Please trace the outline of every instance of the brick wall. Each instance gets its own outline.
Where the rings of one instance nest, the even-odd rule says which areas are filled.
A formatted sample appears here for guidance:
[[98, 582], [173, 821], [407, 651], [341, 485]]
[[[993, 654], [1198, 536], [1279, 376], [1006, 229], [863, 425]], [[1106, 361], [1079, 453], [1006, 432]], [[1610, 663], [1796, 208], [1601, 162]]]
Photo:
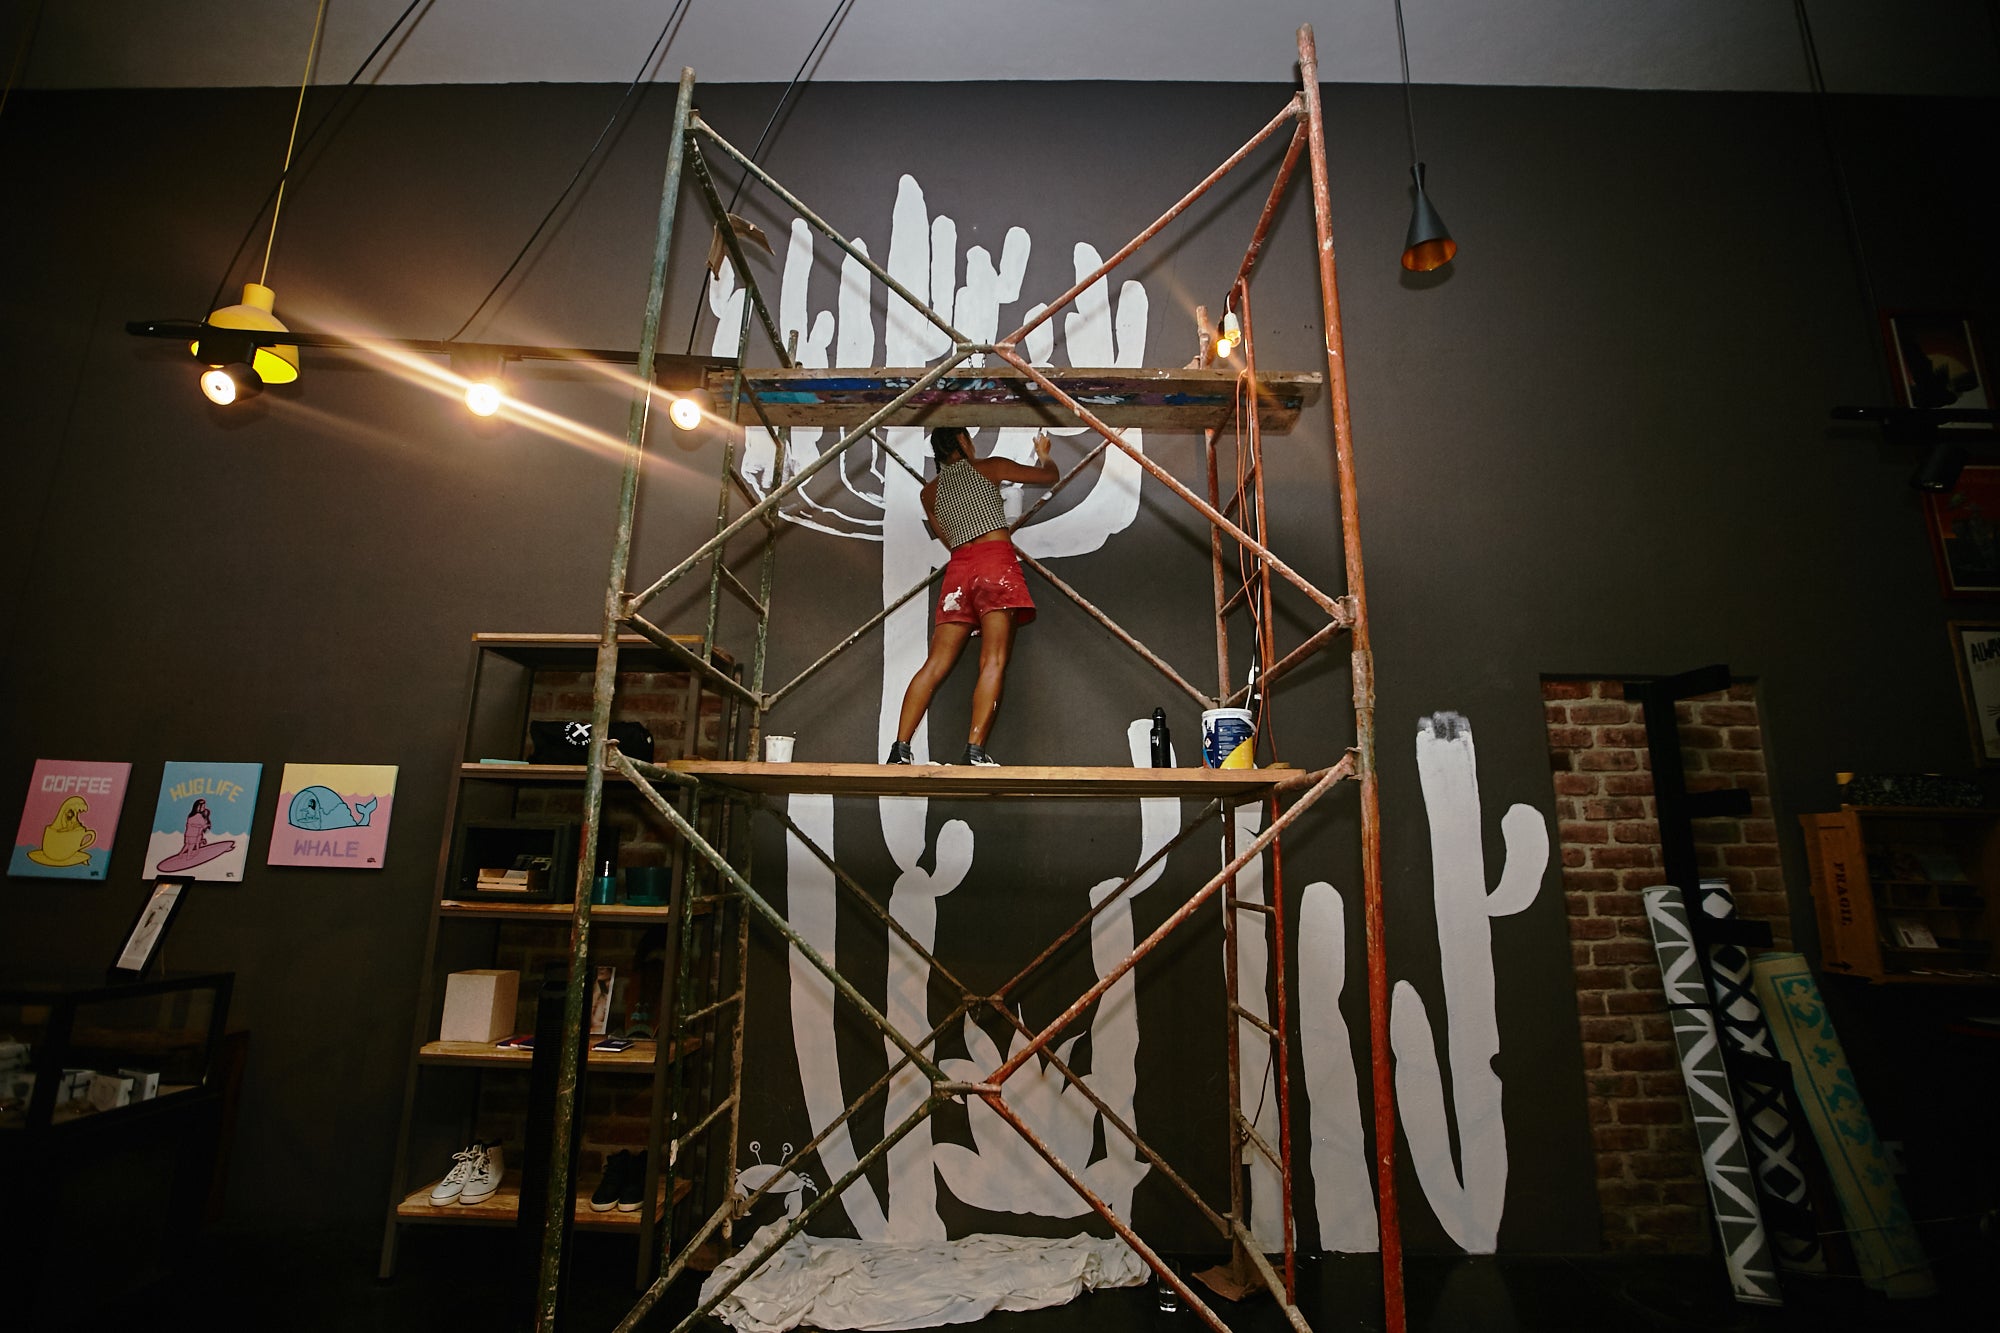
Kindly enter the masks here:
[[[1547, 679], [1543, 683], [1586, 1080], [1605, 1247], [1611, 1251], [1697, 1253], [1711, 1248], [1706, 1192], [1640, 892], [1663, 876], [1642, 709], [1625, 701], [1620, 681]], [[1752, 795], [1748, 818], [1696, 820], [1697, 858], [1702, 875], [1729, 879], [1741, 916], [1770, 922], [1778, 948], [1790, 948], [1788, 909], [1768, 791], [1754, 688], [1740, 683], [1723, 693], [1678, 704], [1686, 784], [1691, 791], [1740, 786]]]

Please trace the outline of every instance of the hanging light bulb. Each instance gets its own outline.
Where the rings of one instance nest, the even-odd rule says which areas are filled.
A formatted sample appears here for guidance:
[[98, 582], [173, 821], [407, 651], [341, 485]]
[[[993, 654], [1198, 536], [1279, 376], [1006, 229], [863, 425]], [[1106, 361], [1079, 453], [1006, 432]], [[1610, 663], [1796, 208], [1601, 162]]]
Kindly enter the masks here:
[[498, 384], [483, 379], [469, 384], [464, 399], [467, 409], [478, 417], [492, 417], [498, 410], [503, 400]]
[[251, 365], [243, 362], [235, 362], [224, 365], [211, 367], [202, 374], [199, 382], [204, 395], [212, 402], [220, 406], [227, 406], [261, 392], [264, 384]]
[[504, 401], [501, 385], [504, 364], [502, 356], [491, 349], [475, 347], [452, 352], [452, 369], [465, 382], [464, 403], [469, 412], [482, 418], [494, 416]]
[[696, 389], [674, 394], [671, 398], [668, 413], [671, 423], [680, 431], [691, 432], [700, 427], [708, 408], [708, 396], [704, 390]]
[[1228, 357], [1242, 340], [1240, 322], [1233, 311], [1225, 311], [1215, 345], [1215, 356], [1219, 359]]

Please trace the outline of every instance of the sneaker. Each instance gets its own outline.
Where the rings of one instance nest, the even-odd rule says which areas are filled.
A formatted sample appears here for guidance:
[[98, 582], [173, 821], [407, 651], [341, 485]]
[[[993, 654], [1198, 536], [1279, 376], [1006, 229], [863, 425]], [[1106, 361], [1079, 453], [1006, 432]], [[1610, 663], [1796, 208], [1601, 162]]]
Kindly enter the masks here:
[[960, 762], [965, 765], [980, 766], [1001, 766], [999, 762], [990, 756], [981, 746], [974, 744], [968, 744]]
[[478, 1161], [484, 1154], [484, 1145], [476, 1142], [454, 1154], [454, 1166], [431, 1190], [429, 1200], [433, 1206], [444, 1206], [457, 1202]]
[[502, 1148], [497, 1144], [483, 1146], [463, 1184], [457, 1201], [463, 1205], [474, 1205], [484, 1202], [496, 1193], [504, 1175]]
[[897, 741], [892, 744], [888, 757], [883, 761], [887, 765], [914, 765], [914, 757], [912, 748], [909, 742]]
[[646, 1175], [647, 1153], [643, 1150], [628, 1155], [628, 1165], [616, 1201], [617, 1210], [624, 1213], [638, 1212], [641, 1207]]
[[624, 1182], [631, 1170], [632, 1154], [626, 1150], [620, 1150], [606, 1158], [602, 1178], [590, 1197], [589, 1204], [591, 1211], [599, 1213], [610, 1211], [618, 1204], [625, 1187]]

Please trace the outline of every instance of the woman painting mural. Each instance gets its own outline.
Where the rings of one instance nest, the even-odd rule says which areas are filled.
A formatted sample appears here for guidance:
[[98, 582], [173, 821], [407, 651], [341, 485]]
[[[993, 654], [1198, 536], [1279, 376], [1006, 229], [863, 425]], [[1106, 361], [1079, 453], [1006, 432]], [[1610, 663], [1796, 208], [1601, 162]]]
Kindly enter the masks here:
[[930, 530], [952, 550], [944, 573], [928, 656], [910, 683], [902, 705], [896, 739], [885, 762], [892, 764], [914, 763], [910, 741], [940, 685], [953, 669], [967, 642], [976, 632], [981, 639], [979, 676], [974, 689], [967, 745], [961, 763], [997, 767], [984, 747], [1000, 702], [1014, 629], [1034, 619], [1036, 612], [1009, 536], [999, 483], [1010, 482], [1049, 485], [1061, 474], [1049, 461], [1050, 442], [1045, 433], [1034, 439], [1038, 466], [1030, 467], [999, 458], [975, 458], [969, 432], [961, 427], [940, 427], [929, 435], [939, 474], [922, 488], [921, 497]]

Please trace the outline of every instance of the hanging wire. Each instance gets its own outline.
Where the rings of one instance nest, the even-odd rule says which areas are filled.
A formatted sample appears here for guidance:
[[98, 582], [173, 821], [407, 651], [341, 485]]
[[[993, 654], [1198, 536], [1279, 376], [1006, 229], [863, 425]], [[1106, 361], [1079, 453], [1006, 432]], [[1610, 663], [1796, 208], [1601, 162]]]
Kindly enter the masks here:
[[[339, 109], [346, 96], [409, 17], [421, 5], [428, 4], [431, 0], [411, 0], [342, 86], [340, 97], [322, 114], [306, 137], [304, 147], [309, 148]], [[209, 311], [218, 307], [230, 276], [255, 232], [266, 208], [270, 206], [283, 188], [289, 172], [290, 151], [288, 149], [288, 164], [257, 209], [231, 257], [204, 311]]]
[[677, 0], [641, 65], [571, 177], [502, 273], [478, 304], [446, 341], [454, 341], [469, 328], [525, 259], [590, 168], [665, 46], [692, 0]]
[[1414, 164], [1418, 159], [1418, 154], [1404, 18], [1401, 0], [1394, 0], [1394, 8], [1401, 66], [1402, 91], [1405, 105], [1410, 155], [1410, 159]]
[[281, 170], [263, 262], [260, 270], [259, 285], [267, 285], [268, 270], [283, 202], [285, 182], [290, 170], [297, 141], [297, 133], [323, 34], [327, 0], [320, 0], [290, 132], [283, 166]]
[[36, 0], [22, 26], [21, 33], [4, 87], [0, 87], [0, 115], [3, 115], [11, 93], [25, 69], [45, 6], [41, 0]]
[[[1818, 123], [1833, 175], [1842, 216], [1865, 306], [1871, 338], [1880, 320], [1879, 307], [1847, 177], [1836, 142], [1828, 106], [1828, 95], [1812, 29], [1804, 0], [1794, 0], [1795, 15], [1805, 57], [1810, 89]], [[1888, 372], [1883, 360], [1877, 356], [1878, 374], [1886, 376]]]
[[[791, 96], [806, 72], [822, 54], [831, 34], [854, 0], [836, 0], [833, 10], [779, 98], [748, 156], [752, 162], [756, 162], [785, 110]], [[684, 351], [691, 355], [699, 329], [702, 302], [696, 301]], [[740, 175], [725, 212], [733, 212], [749, 178], [747, 166]], [[739, 359], [743, 349], [738, 348]]]

